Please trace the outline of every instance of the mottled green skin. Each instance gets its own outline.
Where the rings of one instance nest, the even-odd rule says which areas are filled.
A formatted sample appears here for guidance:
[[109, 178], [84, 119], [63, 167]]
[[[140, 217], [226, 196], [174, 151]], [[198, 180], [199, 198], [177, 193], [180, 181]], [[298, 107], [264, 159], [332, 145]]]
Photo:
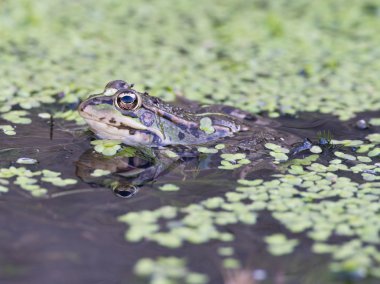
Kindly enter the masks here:
[[[91, 130], [99, 137], [105, 139], [118, 139], [129, 145], [159, 146], [174, 145], [193, 145], [200, 144], [216, 140], [223, 137], [230, 136], [237, 132], [244, 131], [248, 129], [246, 125], [236, 117], [229, 115], [234, 110], [230, 108], [223, 110], [222, 107], [198, 107], [194, 110], [187, 109], [172, 105], [164, 102], [158, 98], [152, 97], [146, 93], [142, 93], [135, 90], [125, 82], [119, 80], [108, 83], [103, 93], [92, 96], [80, 104], [78, 110], [80, 114], [87, 122]], [[126, 88], [141, 98], [141, 105], [135, 110], [130, 111], [121, 109], [116, 102], [118, 95], [117, 91]], [[204, 121], [211, 121], [211, 125], [206, 128], [202, 125]]]

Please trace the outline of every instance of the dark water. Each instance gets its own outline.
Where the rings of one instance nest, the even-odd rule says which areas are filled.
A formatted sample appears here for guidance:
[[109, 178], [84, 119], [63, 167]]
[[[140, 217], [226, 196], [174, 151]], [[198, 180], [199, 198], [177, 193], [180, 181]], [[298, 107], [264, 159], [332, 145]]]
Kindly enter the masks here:
[[[78, 184], [60, 189], [50, 187], [49, 198], [34, 198], [20, 188], [14, 187], [6, 194], [0, 195], [0, 283], [145, 283], [133, 275], [132, 269], [137, 260], [143, 257], [174, 255], [189, 258], [189, 267], [194, 271], [206, 273], [210, 276], [210, 283], [223, 283], [221, 261], [216, 252], [219, 246], [230, 245], [212, 241], [204, 245], [195, 245], [186, 244], [180, 249], [167, 249], [150, 242], [130, 243], [124, 241], [125, 225], [117, 221], [117, 217], [128, 212], [144, 210], [153, 210], [164, 205], [183, 206], [201, 201], [211, 196], [221, 196], [227, 192], [234, 190], [236, 177], [231, 177], [232, 173], [215, 169], [205, 169], [195, 174], [193, 168], [195, 161], [190, 159], [189, 162], [177, 164], [163, 172], [141, 187], [140, 191], [130, 199], [121, 198], [95, 180], [85, 182], [80, 180]], [[273, 219], [269, 212], [262, 211], [259, 216], [257, 224], [253, 226], [235, 225], [226, 228], [237, 237], [232, 245], [235, 249], [236, 255], [247, 269], [264, 269], [267, 273], [267, 279], [258, 283], [292, 284], [297, 283], [350, 283], [333, 277], [328, 270], [329, 256], [312, 254], [310, 250], [311, 243], [309, 239], [301, 237], [299, 245], [294, 253], [288, 256], [277, 257], [269, 255], [262, 237], [279, 232], [288, 234], [286, 228]], [[48, 169], [61, 172], [64, 178], [77, 178], [78, 170], [78, 161], [83, 160], [90, 146], [90, 134], [75, 130], [71, 122], [56, 121], [52, 141], [50, 125], [45, 121], [36, 117], [32, 125], [17, 127], [17, 137], [1, 135], [0, 146], [0, 167], [9, 167], [20, 157], [38, 158], [39, 164], [25, 166], [32, 170]], [[312, 114], [304, 114], [298, 118], [281, 118], [280, 121], [289, 126], [284, 129], [303, 137], [315, 138], [318, 131], [325, 130], [333, 131], [335, 139], [362, 139], [374, 130], [357, 130], [353, 125], [356, 119], [342, 124], [335, 117]], [[162, 192], [156, 189], [160, 184], [173, 183], [180, 185], [181, 191], [170, 193]], [[268, 179], [270, 172], [260, 170], [257, 175]], [[358, 114], [358, 118], [372, 117], [380, 113]], [[370, 279], [359, 283], [379, 283]]]

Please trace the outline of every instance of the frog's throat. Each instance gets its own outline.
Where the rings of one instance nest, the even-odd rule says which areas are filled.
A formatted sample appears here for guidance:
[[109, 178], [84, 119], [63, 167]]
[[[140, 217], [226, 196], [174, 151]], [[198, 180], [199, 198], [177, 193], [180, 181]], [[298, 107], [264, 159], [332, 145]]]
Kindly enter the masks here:
[[[87, 122], [90, 126], [96, 122], [97, 127], [92, 127], [97, 135], [101, 131], [106, 133], [111, 136], [120, 137], [119, 139], [125, 139], [125, 130], [146, 131], [152, 133], [152, 135], [155, 135], [161, 139], [161, 141], [164, 141], [165, 137], [158, 129], [151, 128], [139, 123], [132, 119], [126, 116], [122, 117], [118, 124], [115, 120], [111, 118], [108, 123], [107, 119], [101, 119], [103, 118], [98, 119], [91, 116], [87, 114], [84, 115], [82, 114], [83, 117]], [[119, 131], [123, 133], [118, 134], [116, 130], [121, 130]], [[112, 131], [108, 131], [111, 127]], [[101, 130], [97, 129], [95, 128], [101, 128]]]

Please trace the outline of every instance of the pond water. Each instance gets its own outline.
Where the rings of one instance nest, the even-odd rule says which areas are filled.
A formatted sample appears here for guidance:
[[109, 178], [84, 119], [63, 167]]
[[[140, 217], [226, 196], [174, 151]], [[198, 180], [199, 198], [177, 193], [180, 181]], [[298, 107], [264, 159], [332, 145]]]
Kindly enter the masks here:
[[[358, 150], [361, 144], [353, 146], [327, 145], [319, 155], [305, 151], [290, 160], [274, 164], [274, 158], [268, 154], [264, 159], [272, 168], [258, 166], [246, 175], [241, 175], [243, 167], [232, 170], [218, 169], [221, 159], [219, 153], [194, 155], [176, 160], [155, 162], [143, 157], [106, 158], [95, 152], [90, 144], [93, 135], [73, 123], [57, 119], [52, 127], [51, 121], [34, 115], [32, 125], [18, 126], [14, 136], [0, 135], [0, 169], [24, 167], [34, 173], [35, 182], [48, 191], [33, 195], [33, 189], [25, 190], [25, 182], [16, 179], [22, 176], [31, 177], [30, 173], [19, 173], [7, 178], [4, 171], [0, 177], [7, 181], [9, 191], [0, 195], [0, 279], [2, 283], [239, 283], [378, 283], [371, 275], [375, 275], [379, 265], [378, 214], [379, 187], [375, 182], [379, 174], [378, 156], [365, 163], [374, 167], [352, 170], [355, 165], [364, 163], [357, 160], [358, 155], [367, 157], [368, 152]], [[366, 144], [369, 135], [380, 131], [376, 125], [362, 131], [355, 126], [356, 120], [380, 117], [380, 112], [361, 113], [350, 121], [342, 122], [330, 115], [304, 113], [297, 117], [283, 117], [275, 119], [283, 124], [282, 129], [314, 141], [322, 134], [330, 132], [334, 140], [359, 140]], [[110, 189], [115, 180], [125, 188], [133, 184], [138, 190], [131, 198], [125, 198], [125, 192]], [[60, 173], [62, 187], [46, 179], [58, 175], [37, 172], [45, 169]], [[313, 188], [320, 186], [328, 189], [313, 191], [325, 194], [328, 190], [340, 193], [317, 198], [312, 196]], [[365, 213], [376, 235], [360, 220], [348, 220]], [[39, 163], [27, 165], [15, 163], [21, 157], [36, 159]], [[112, 175], [90, 176], [95, 169], [110, 170]], [[329, 220], [331, 216], [325, 212], [334, 207], [335, 202], [336, 206], [335, 216], [341, 221]], [[323, 177], [315, 180], [315, 186], [304, 185], [313, 179], [306, 172]], [[335, 164], [344, 165], [347, 169], [327, 169], [322, 167]], [[315, 244], [330, 246], [322, 255]], [[172, 262], [158, 261], [159, 257], [177, 257]], [[156, 262], [155, 270], [149, 266], [149, 261], [141, 262], [144, 257]], [[296, 173], [300, 168], [291, 161], [302, 161], [303, 173]], [[235, 143], [231, 137], [217, 143]], [[374, 182], [367, 189], [359, 185], [366, 183]], [[363, 172], [371, 175], [366, 181], [362, 177]], [[348, 156], [337, 157], [336, 151], [353, 157]], [[341, 180], [343, 188], [335, 187]], [[367, 190], [365, 195], [360, 195], [361, 190]], [[331, 180], [319, 184], [318, 180]], [[304, 182], [293, 181], [300, 177]], [[326, 238], [317, 233], [327, 233]], [[186, 259], [185, 264], [177, 259]], [[141, 270], [135, 267], [140, 262]], [[308, 158], [317, 155], [313, 161]]]
[[[292, 0], [220, 0], [216, 1], [146, 0], [67, 1], [59, 0], [3, 0], [0, 6], [0, 283], [68, 283], [231, 284], [274, 283], [278, 284], [311, 283], [379, 283], [380, 275], [380, 73], [380, 2], [376, 0]], [[213, 144], [155, 150], [126, 148], [113, 141], [101, 142], [88, 132], [76, 110], [77, 103], [92, 94], [102, 92], [106, 83], [117, 78], [136, 84], [136, 90], [173, 102], [177, 94], [205, 105], [220, 104], [236, 107], [253, 115], [261, 114], [282, 124], [274, 132], [281, 130], [300, 144], [294, 145], [287, 139], [278, 145], [261, 140], [259, 151], [246, 149], [242, 139], [257, 138], [257, 132], [219, 140]], [[294, 156], [288, 151], [308, 142], [308, 137], [315, 146]]]

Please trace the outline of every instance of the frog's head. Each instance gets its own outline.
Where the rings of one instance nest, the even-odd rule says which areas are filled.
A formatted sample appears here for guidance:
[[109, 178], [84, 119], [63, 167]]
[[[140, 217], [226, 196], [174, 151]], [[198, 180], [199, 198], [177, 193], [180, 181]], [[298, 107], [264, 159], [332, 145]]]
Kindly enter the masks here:
[[120, 80], [109, 82], [103, 93], [91, 96], [79, 105], [78, 111], [88, 124], [91, 130], [100, 138], [122, 140], [125, 144], [132, 145], [161, 146], [179, 144], [199, 144], [229, 135], [234, 132], [239, 131], [239, 126], [234, 123], [221, 114], [213, 114], [207, 115], [207, 121], [211, 122], [206, 131], [202, 125], [201, 119], [206, 115], [195, 114], [183, 109], [165, 103], [159, 99], [148, 95], [147, 93], [141, 93], [133, 89], [132, 85]]

